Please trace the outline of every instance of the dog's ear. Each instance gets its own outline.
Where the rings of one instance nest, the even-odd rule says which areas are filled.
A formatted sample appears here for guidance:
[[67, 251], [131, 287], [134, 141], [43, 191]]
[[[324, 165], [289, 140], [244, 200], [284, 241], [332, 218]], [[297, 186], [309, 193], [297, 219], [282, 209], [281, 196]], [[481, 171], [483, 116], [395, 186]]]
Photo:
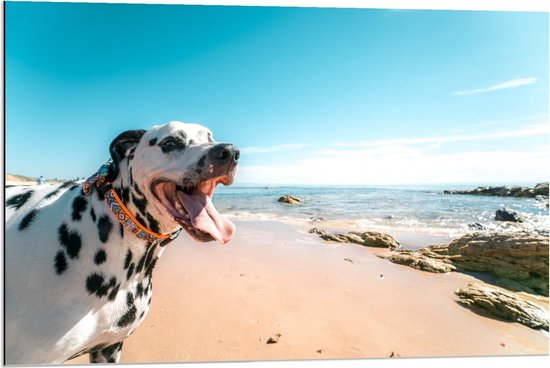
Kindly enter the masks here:
[[137, 146], [142, 136], [145, 134], [146, 130], [141, 129], [139, 130], [129, 130], [122, 133], [115, 138], [112, 142], [109, 149], [113, 163], [112, 169], [108, 176], [112, 179], [118, 175], [118, 169], [120, 161], [126, 157], [131, 149]]

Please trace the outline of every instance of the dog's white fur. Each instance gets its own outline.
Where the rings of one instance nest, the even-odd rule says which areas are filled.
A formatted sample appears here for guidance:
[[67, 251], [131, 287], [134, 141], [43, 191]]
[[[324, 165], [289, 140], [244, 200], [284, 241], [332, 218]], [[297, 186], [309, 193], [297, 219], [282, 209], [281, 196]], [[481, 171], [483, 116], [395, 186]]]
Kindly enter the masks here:
[[[114, 345], [124, 340], [140, 325], [147, 313], [152, 293], [151, 278], [144, 273], [148, 264], [153, 263], [163, 252], [163, 246], [146, 247], [144, 242], [127, 231], [122, 234], [115, 216], [95, 192], [87, 198], [86, 210], [81, 211], [81, 220], [74, 220], [75, 199], [81, 195], [81, 185], [73, 188], [48, 185], [32, 187], [12, 187], [6, 189], [6, 200], [33, 190], [31, 197], [17, 209], [15, 205], [6, 207], [5, 256], [5, 360], [6, 364], [61, 363], [74, 356], [91, 352], [91, 362], [119, 362], [121, 345]], [[155, 178], [162, 177], [181, 183], [197, 166], [197, 162], [214, 144], [209, 130], [200, 125], [172, 122], [151, 129], [142, 136], [138, 143], [127, 145], [124, 159], [119, 162], [120, 173], [113, 182], [113, 188], [130, 187], [129, 181], [135, 181], [148, 201], [147, 211], [158, 221], [159, 232], [163, 234], [171, 233], [180, 227], [151, 193], [150, 184]], [[167, 137], [185, 133], [186, 150], [164, 153], [157, 144]], [[68, 236], [77, 233], [82, 242], [76, 257], [71, 257], [67, 248], [59, 238]], [[86, 286], [93, 274], [103, 276], [104, 286], [102, 297], [91, 293]], [[104, 244], [98, 236], [98, 220], [106, 215], [112, 225]], [[68, 267], [60, 274], [56, 273], [56, 256], [62, 253]], [[106, 260], [100, 264], [93, 263], [101, 249], [106, 253]], [[129, 269], [127, 259], [130, 252], [134, 271], [128, 279]], [[134, 213], [140, 212], [130, 200], [127, 207]], [[60, 225], [66, 224], [66, 235], [61, 235]], [[22, 225], [26, 216], [32, 218], [27, 226]], [[142, 272], [137, 272], [139, 261], [143, 262]], [[128, 160], [129, 151], [134, 156]], [[129, 166], [133, 171], [130, 179]], [[45, 197], [56, 191], [49, 199]], [[109, 284], [113, 277], [117, 281]], [[34, 210], [35, 216], [29, 215]]]

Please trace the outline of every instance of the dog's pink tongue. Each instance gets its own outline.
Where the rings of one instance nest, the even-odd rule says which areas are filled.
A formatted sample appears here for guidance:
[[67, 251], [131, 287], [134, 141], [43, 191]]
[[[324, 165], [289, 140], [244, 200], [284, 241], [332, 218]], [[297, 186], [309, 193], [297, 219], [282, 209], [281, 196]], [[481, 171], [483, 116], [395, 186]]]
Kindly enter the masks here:
[[199, 191], [189, 195], [178, 190], [177, 194], [181, 203], [190, 216], [192, 225], [197, 229], [209, 234], [215, 239], [224, 244], [231, 240], [235, 232], [235, 225], [229, 220], [220, 214], [215, 208], [209, 196]]

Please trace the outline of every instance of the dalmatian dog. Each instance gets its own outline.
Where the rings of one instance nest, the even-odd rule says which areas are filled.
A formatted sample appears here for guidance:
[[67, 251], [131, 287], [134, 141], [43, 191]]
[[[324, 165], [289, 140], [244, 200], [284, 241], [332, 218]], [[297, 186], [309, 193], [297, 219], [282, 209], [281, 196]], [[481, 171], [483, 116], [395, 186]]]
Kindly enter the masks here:
[[[111, 163], [105, 167], [104, 185], [95, 187], [86, 194], [83, 189], [86, 183], [69, 182], [61, 185], [20, 186], [6, 187], [5, 252], [5, 364], [58, 364], [83, 354], [89, 354], [91, 363], [118, 363], [120, 358], [123, 342], [143, 321], [151, 304], [153, 270], [164, 248], [181, 229], [198, 242], [218, 241], [225, 245], [232, 237], [236, 227], [217, 211], [211, 201], [217, 184], [232, 185], [237, 171], [239, 151], [234, 145], [214, 142], [211, 131], [201, 125], [178, 122], [171, 122], [151, 129], [126, 131], [114, 139], [110, 145]], [[133, 219], [150, 233], [158, 235], [160, 239], [136, 236], [107, 203], [108, 188], [113, 191], [130, 214], [123, 215]]]

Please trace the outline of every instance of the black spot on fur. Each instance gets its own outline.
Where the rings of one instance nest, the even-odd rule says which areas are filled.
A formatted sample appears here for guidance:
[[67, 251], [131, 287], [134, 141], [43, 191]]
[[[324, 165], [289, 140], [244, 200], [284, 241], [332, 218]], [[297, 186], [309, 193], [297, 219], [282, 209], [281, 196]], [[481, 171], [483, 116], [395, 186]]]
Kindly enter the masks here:
[[120, 284], [119, 284], [115, 286], [109, 294], [108, 296], [108, 300], [112, 301], [115, 300], [116, 297], [118, 293], [120, 286]]
[[96, 253], [94, 259], [95, 264], [99, 265], [105, 262], [107, 257], [105, 250], [101, 249], [99, 249]]
[[81, 249], [82, 243], [80, 235], [76, 232], [70, 231], [64, 222], [58, 229], [58, 237], [60, 242], [62, 246], [64, 246], [66, 250], [68, 255], [73, 259], [78, 257], [80, 249]]
[[96, 221], [96, 215], [94, 210], [92, 206], [90, 210], [90, 215], [91, 217], [93, 222], [95, 223]]
[[89, 293], [98, 295], [100, 297], [107, 295], [108, 291], [108, 285], [104, 285], [104, 277], [98, 274], [94, 273], [87, 278], [86, 283], [86, 287]]
[[107, 358], [111, 357], [113, 353], [114, 353], [116, 348], [116, 344], [113, 344], [109, 346], [103, 349], [102, 348], [101, 354], [106, 358]]
[[145, 311], [142, 311], [140, 315], [139, 319], [142, 319], [144, 317]]
[[121, 351], [122, 347], [122, 342], [120, 342], [108, 346], [101, 350], [101, 355], [106, 359], [108, 363], [116, 363], [115, 353]]
[[56, 196], [60, 191], [61, 190], [58, 189], [54, 190], [54, 191], [50, 193], [45, 196], [45, 199], [50, 199], [52, 197]]
[[137, 184], [138, 183], [133, 183], [133, 188], [139, 196], [144, 197], [144, 196], [143, 192], [142, 192]]
[[105, 198], [104, 194], [101, 191], [97, 190], [95, 192], [97, 196], [100, 201], [103, 201]]
[[146, 198], [141, 198], [141, 199], [135, 196], [133, 196], [132, 199], [133, 202], [140, 213], [144, 214], [148, 211], [146, 211], [147, 205], [148, 202]]
[[127, 205], [130, 199], [129, 188], [125, 187], [123, 188], [122, 188], [120, 192], [121, 192], [121, 198], [124, 204]]
[[135, 305], [131, 305], [133, 306], [122, 316], [118, 322], [118, 327], [124, 327], [135, 321], [136, 317], [137, 309]]
[[90, 353], [91, 362], [97, 362], [97, 360], [99, 356], [99, 352], [98, 351], [94, 351]]
[[26, 192], [21, 194], [16, 195], [12, 197], [6, 201], [6, 206], [8, 206], [16, 209], [17, 210], [19, 209], [27, 202], [34, 192], [33, 190], [30, 190]]
[[99, 233], [99, 238], [101, 242], [105, 243], [108, 241], [109, 235], [113, 227], [113, 225], [111, 221], [107, 215], [105, 215], [100, 218], [99, 219], [97, 225]]
[[82, 213], [86, 210], [88, 204], [87, 200], [84, 196], [80, 195], [75, 198], [72, 205], [72, 217], [73, 221], [80, 221], [82, 217]]
[[122, 223], [119, 223], [119, 233], [121, 238], [125, 237], [124, 236], [124, 229]]
[[146, 270], [145, 275], [151, 277], [152, 277], [152, 273], [155, 266], [158, 260], [158, 257], [155, 257], [147, 267]]
[[27, 228], [35, 219], [38, 213], [38, 210], [36, 209], [32, 209], [28, 214], [24, 216], [19, 225], [18, 228], [21, 231]]
[[149, 223], [149, 229], [154, 232], [157, 233], [161, 232], [160, 231], [160, 229], [158, 221], [148, 212], [147, 212], [146, 216]]
[[127, 306], [130, 307], [134, 304], [134, 297], [132, 293], [130, 292], [128, 292], [127, 295]]
[[59, 251], [56, 255], [54, 263], [57, 275], [61, 275], [68, 267], [67, 261], [63, 251]]
[[135, 148], [132, 148], [129, 153], [128, 160], [129, 161], [133, 160], [135, 151]]
[[197, 163], [197, 164], [199, 167], [203, 167], [205, 164], [206, 159], [206, 155], [202, 156], [200, 160]]
[[128, 269], [129, 266], [131, 262], [132, 258], [132, 254], [131, 250], [128, 250], [128, 251], [125, 258], [124, 265], [124, 269]]
[[150, 305], [152, 300], [152, 298], [149, 298], [148, 303], [148, 305]]
[[156, 249], [157, 245], [155, 245], [147, 252], [147, 256], [145, 260], [145, 265], [144, 263], [145, 268], [148, 268], [150, 266], [154, 253]]
[[106, 296], [110, 290], [114, 288], [116, 284], [116, 278], [114, 277], [111, 278], [108, 283], [105, 283], [104, 277], [99, 274], [95, 273], [87, 277], [86, 284], [86, 288], [90, 294], [96, 294], [99, 298]]
[[140, 224], [145, 226], [148, 224], [146, 224], [144, 219], [138, 214], [136, 214], [135, 217], [138, 223], [140, 223]]
[[129, 280], [132, 275], [134, 271], [134, 267], [135, 267], [134, 263], [131, 263], [127, 272], [127, 280]]
[[141, 298], [142, 297], [144, 293], [144, 289], [142, 284], [141, 282], [137, 284], [136, 289], [136, 296], [137, 298]]
[[145, 263], [146, 258], [151, 248], [149, 248], [146, 252], [140, 259], [136, 267], [136, 273], [140, 273], [142, 270]]
[[154, 139], [149, 140], [149, 146], [154, 146], [157, 142], [157, 138], [152, 138]]

